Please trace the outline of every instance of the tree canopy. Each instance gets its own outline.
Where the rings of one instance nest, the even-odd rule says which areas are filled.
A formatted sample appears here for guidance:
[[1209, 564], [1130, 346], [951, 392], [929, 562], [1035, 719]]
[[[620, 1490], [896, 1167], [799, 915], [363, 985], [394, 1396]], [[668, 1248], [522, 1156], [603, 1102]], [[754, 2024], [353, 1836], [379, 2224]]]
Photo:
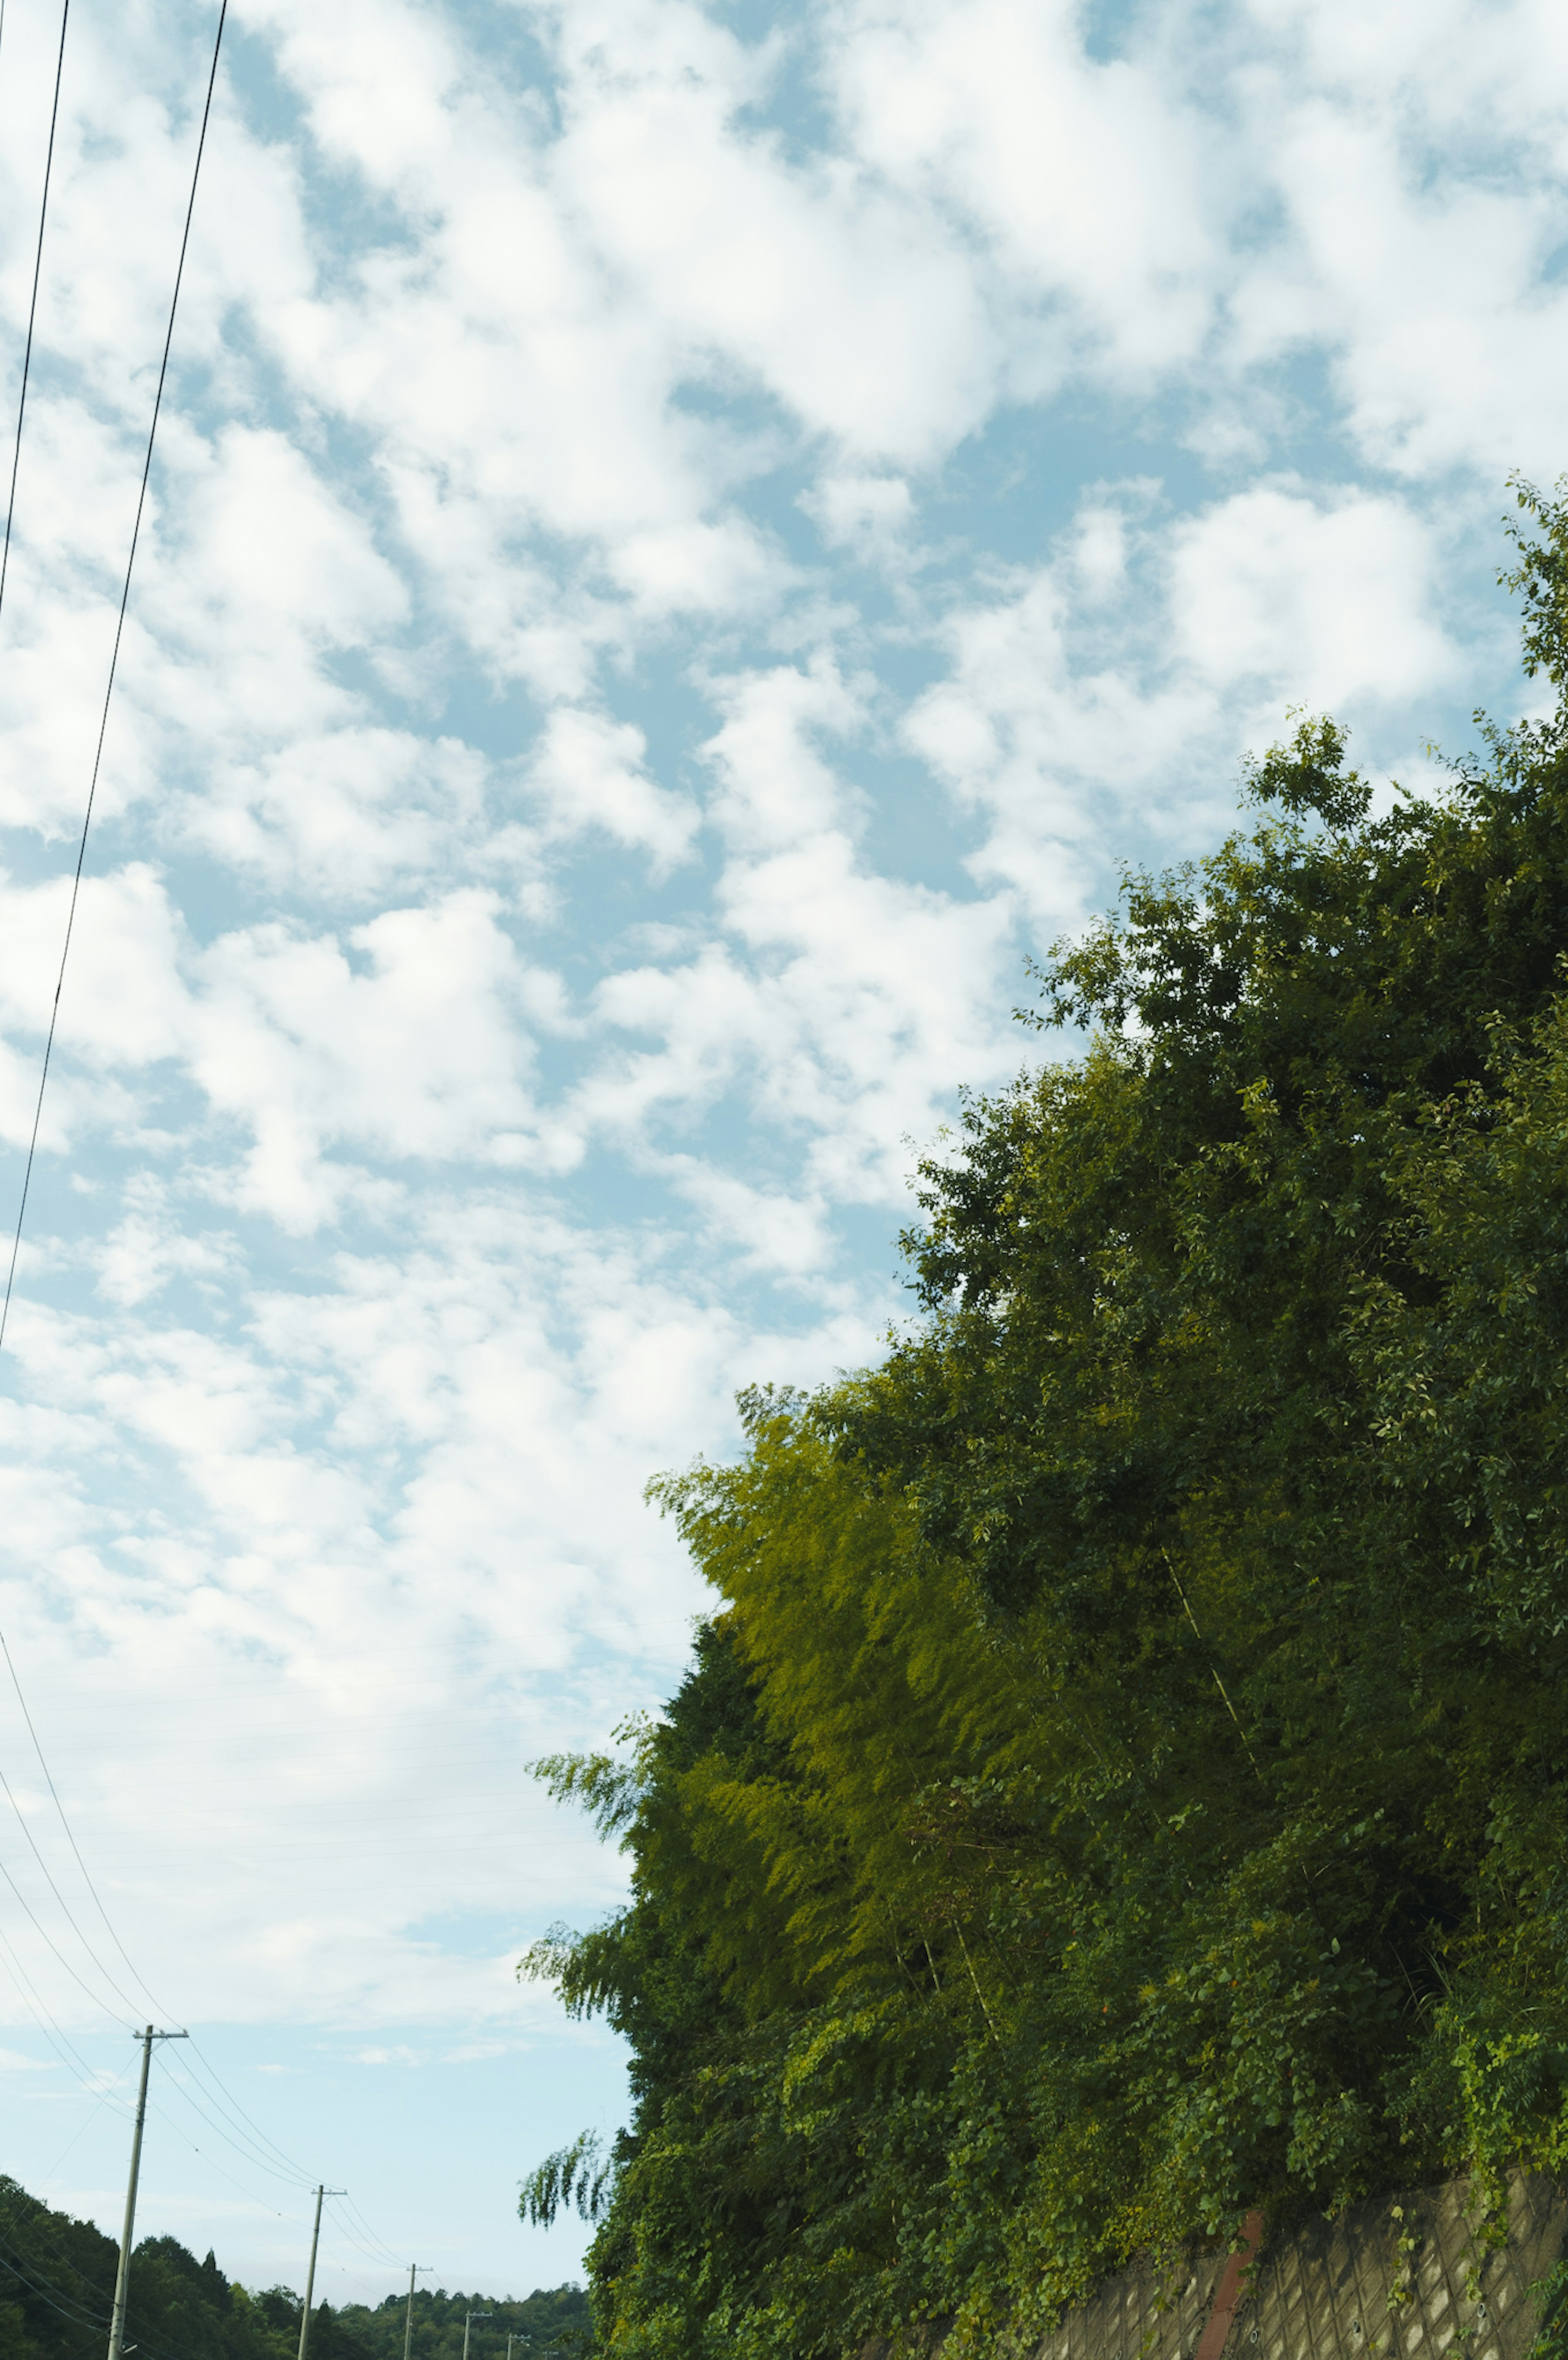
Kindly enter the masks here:
[[966, 1106], [961, 1131], [921, 1166], [923, 1224], [905, 1240], [922, 1308], [878, 1364], [808, 1397], [759, 1388], [745, 1397], [746, 1455], [655, 1484], [715, 1593], [687, 1679], [661, 1719], [624, 1729], [618, 1753], [540, 1765], [629, 1852], [630, 1901], [587, 1934], [554, 1933], [524, 1963], [630, 2038], [636, 2113], [608, 2157], [581, 2142], [536, 2170], [522, 2201], [538, 2219], [573, 2200], [600, 2221], [590, 2268], [601, 2344], [626, 2360], [817, 2360], [947, 2325], [953, 2360], [1040, 2326], [1137, 2251], [1229, 2236], [1255, 2203], [1281, 2219], [1464, 2165], [1486, 2192], [1513, 2158], [1568, 2163], [1568, 506], [1519, 486], [1525, 662], [1558, 693], [1549, 718], [1491, 727], [1442, 796], [1374, 797], [1333, 720], [1309, 719], [1248, 774], [1252, 817], [1209, 858], [1169, 876], [1128, 875], [1118, 913], [1043, 967], [1041, 1023], [1081, 1025], [1088, 1044]]
[[[116, 2280], [118, 2247], [94, 2224], [52, 2210], [12, 2180], [0, 2176], [0, 2360], [102, 2360]], [[299, 2293], [283, 2286], [251, 2290], [224, 2275], [212, 2252], [201, 2262], [173, 2236], [144, 2237], [132, 2255], [128, 2344], [147, 2360], [297, 2360], [303, 2305]], [[419, 2290], [414, 2303], [413, 2360], [461, 2360], [465, 2311], [481, 2306], [489, 2315], [483, 2326], [475, 2322], [472, 2360], [499, 2360], [510, 2333], [516, 2340], [516, 2360], [582, 2360], [593, 2346], [583, 2289], [564, 2285], [520, 2299]], [[310, 2319], [310, 2360], [404, 2360], [406, 2298], [395, 2294], [377, 2306], [317, 2304]]]

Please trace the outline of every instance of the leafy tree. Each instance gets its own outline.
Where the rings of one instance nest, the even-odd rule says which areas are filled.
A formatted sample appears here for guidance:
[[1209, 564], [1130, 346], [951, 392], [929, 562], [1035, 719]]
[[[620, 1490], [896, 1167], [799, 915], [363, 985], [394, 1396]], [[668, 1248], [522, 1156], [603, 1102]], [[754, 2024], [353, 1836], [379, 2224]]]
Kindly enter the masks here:
[[[102, 2360], [117, 2272], [117, 2246], [93, 2224], [54, 2212], [10, 2180], [0, 2178], [0, 2360]], [[252, 2291], [226, 2278], [211, 2251], [201, 2262], [172, 2236], [145, 2238], [133, 2254], [129, 2340], [145, 2360], [297, 2360], [302, 2306], [300, 2295], [285, 2286]], [[575, 2360], [592, 2347], [583, 2289], [565, 2286], [517, 2299], [420, 2291], [415, 2301], [414, 2360], [461, 2360], [463, 2314], [472, 2306], [492, 2314], [482, 2329], [476, 2323], [472, 2360], [501, 2360], [508, 2332], [516, 2337], [516, 2360]], [[378, 2307], [318, 2305], [311, 2320], [310, 2360], [404, 2360], [405, 2298], [393, 2295]]]
[[[471, 2360], [503, 2360], [511, 2339], [516, 2360], [578, 2360], [592, 2348], [586, 2296], [580, 2286], [565, 2285], [550, 2289], [538, 2289], [526, 2298], [496, 2297], [420, 2289], [414, 2298], [412, 2360], [462, 2360], [465, 2313], [472, 2308], [489, 2314], [473, 2324]], [[403, 2360], [407, 2297], [394, 2294], [376, 2307], [346, 2306], [337, 2314], [340, 2326], [353, 2335], [357, 2349], [377, 2360]]]
[[[746, 1456], [655, 1485], [719, 1599], [685, 1684], [662, 1721], [626, 1731], [622, 1754], [541, 1766], [629, 1850], [629, 1906], [586, 1936], [554, 1935], [524, 1963], [627, 2032], [635, 2061], [635, 2116], [597, 2180], [582, 2145], [540, 2167], [523, 2192], [537, 2219], [574, 2200], [602, 2220], [590, 2267], [601, 2343], [627, 2360], [809, 2360], [949, 2323], [954, 2355], [990, 2350], [1002, 2322], [1024, 2336], [1136, 2250], [1229, 2235], [1253, 2202], [1284, 2217], [1463, 2163], [1492, 2191], [1510, 2158], [1568, 2163], [1568, 1556], [1563, 1344], [1568, 1278], [1568, 711], [1496, 729], [1443, 797], [1377, 807], [1332, 721], [1307, 720], [1249, 776], [1256, 817], [1195, 869], [1126, 880], [1121, 912], [1043, 969], [1044, 1022], [1082, 1024], [1089, 1046], [967, 1108], [961, 1136], [921, 1167], [925, 1227], [906, 1240], [924, 1312], [876, 1367], [808, 1399], [760, 1390], [744, 1398]], [[1568, 690], [1568, 507], [1519, 486], [1526, 666]]]
[[[117, 2272], [118, 2248], [95, 2225], [50, 2210], [10, 2180], [0, 2178], [0, 2353], [5, 2360], [100, 2360], [106, 2337]], [[172, 2237], [143, 2239], [132, 2256], [130, 2339], [147, 2360], [291, 2360], [298, 2342], [298, 2298], [290, 2337], [278, 2334], [278, 2322], [220, 2270], [212, 2253], [201, 2263]]]

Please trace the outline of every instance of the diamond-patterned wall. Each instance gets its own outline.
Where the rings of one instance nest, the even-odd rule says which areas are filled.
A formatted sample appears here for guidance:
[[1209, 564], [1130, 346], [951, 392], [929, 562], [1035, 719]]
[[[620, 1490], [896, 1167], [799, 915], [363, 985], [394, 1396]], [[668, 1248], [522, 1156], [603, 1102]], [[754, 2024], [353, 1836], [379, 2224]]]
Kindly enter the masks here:
[[[1568, 2197], [1543, 2177], [1516, 2173], [1508, 2183], [1507, 2243], [1488, 2248], [1465, 2215], [1470, 2185], [1465, 2180], [1369, 2202], [1338, 2222], [1322, 2221], [1290, 2235], [1264, 2239], [1227, 2325], [1221, 2314], [1207, 2335], [1227, 2257], [1212, 2255], [1162, 2272], [1146, 2263], [1110, 2280], [1027, 2353], [999, 2343], [996, 2360], [1432, 2360], [1452, 2352], [1454, 2360], [1525, 2360], [1538, 2325], [1530, 2290], [1558, 2261], [1568, 2225]], [[879, 2347], [871, 2346], [861, 2360], [877, 2360]]]
[[1568, 2204], [1550, 2181], [1519, 2174], [1508, 2184], [1507, 2245], [1487, 2251], [1465, 2218], [1466, 2181], [1367, 2204], [1340, 2223], [1322, 2223], [1260, 2254], [1225, 2350], [1236, 2360], [1371, 2360], [1371, 2355], [1464, 2355], [1464, 2360], [1522, 2360], [1534, 2336], [1537, 2317], [1529, 2292], [1557, 2260], [1568, 2219]]

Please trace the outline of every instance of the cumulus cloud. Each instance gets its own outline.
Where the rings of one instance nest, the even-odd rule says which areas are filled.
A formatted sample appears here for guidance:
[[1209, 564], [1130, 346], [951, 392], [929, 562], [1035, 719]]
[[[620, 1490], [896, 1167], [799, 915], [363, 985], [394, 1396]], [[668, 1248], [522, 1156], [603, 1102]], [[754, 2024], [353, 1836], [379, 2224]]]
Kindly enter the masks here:
[[529, 784], [545, 804], [550, 833], [561, 838], [601, 828], [621, 845], [647, 851], [658, 874], [680, 865], [691, 850], [700, 815], [691, 798], [660, 787], [647, 771], [647, 739], [641, 729], [594, 712], [562, 706], [550, 716], [529, 769]]
[[[521, 1776], [525, 1757], [593, 1737], [670, 1684], [700, 1594], [639, 1494], [651, 1470], [731, 1446], [730, 1392], [757, 1375], [815, 1382], [870, 1353], [899, 1298], [888, 1251], [914, 1147], [1026, 1053], [1009, 1021], [1024, 955], [1111, 898], [1118, 859], [1188, 854], [1229, 818], [1238, 761], [1302, 701], [1343, 710], [1376, 769], [1515, 688], [1491, 600], [1498, 480], [1509, 462], [1557, 471], [1568, 48], [1539, 8], [1444, 0], [1427, 16], [1269, 0], [1222, 21], [1175, 0], [1098, 26], [1057, 0], [855, 0], [746, 36], [693, 0], [565, 0], [496, 16], [403, 0], [245, 0], [216, 117], [50, 1082], [0, 1416], [5, 1629], [27, 1651], [84, 1836], [144, 1956], [201, 2007], [268, 2023], [311, 2007], [396, 2052], [411, 2026], [500, 2019], [520, 2005], [487, 1915], [599, 1907], [615, 1874]], [[0, 652], [0, 1135], [16, 1202], [107, 663], [210, 27], [82, 28], [73, 49]], [[0, 325], [14, 384], [26, 318], [48, 43], [27, 11], [8, 17], [0, 102]]]

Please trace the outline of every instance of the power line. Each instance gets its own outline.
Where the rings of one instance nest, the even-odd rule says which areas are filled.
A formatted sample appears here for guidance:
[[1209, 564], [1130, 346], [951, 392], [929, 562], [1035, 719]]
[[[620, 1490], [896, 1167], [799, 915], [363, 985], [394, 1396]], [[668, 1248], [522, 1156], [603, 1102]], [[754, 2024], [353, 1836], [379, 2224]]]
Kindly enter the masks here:
[[[303, 2176], [299, 2166], [249, 2115], [222, 2080], [212, 2061], [203, 2056], [201, 2061], [210, 2081], [196, 2081], [196, 2089], [228, 2118], [245, 2143], [242, 2145], [198, 2099], [191, 2087], [183, 2080], [169, 2076], [166, 2086], [178, 2092], [203, 2123], [245, 2162], [295, 2188], [311, 2185]], [[14, 1661], [2, 1633], [0, 1633], [0, 1652], [4, 1652], [14, 1687], [27, 1723], [42, 1772], [62, 1827], [71, 1846], [72, 1852], [107, 1929], [138, 1984], [156, 1999], [121, 1942], [87, 1869], [42, 1749], [40, 1741], [22, 1688]], [[209, 2167], [266, 2210], [281, 2218], [295, 2217], [282, 2212], [257, 2191], [225, 2168], [205, 2148], [190, 2136], [165, 2111], [155, 2100], [151, 2100], [152, 2108], [177, 2136], [207, 2163]], [[30, 1980], [26, 1991], [15, 1972], [12, 1977], [29, 2009], [35, 2015], [61, 2060], [70, 2064], [64, 2050], [69, 2049], [71, 2058], [74, 2058], [84, 2077], [92, 2070], [57, 2025], [52, 2028], [60, 2034], [59, 2040], [55, 2040], [49, 2027], [54, 2025], [35, 1992], [29, 2000]], [[338, 2223], [340, 2230], [358, 2250], [374, 2262], [380, 2262], [385, 2256], [388, 2267], [403, 2267], [400, 2259], [386, 2246], [356, 2204], [353, 2208], [368, 2237], [376, 2245], [382, 2245], [382, 2255], [373, 2253], [342, 2219]], [[28, 1914], [38, 1932], [84, 1991], [89, 1988], [75, 1972], [29, 1907]], [[85, 1942], [51, 1875], [49, 1881], [69, 1920], [96, 1963], [96, 1958]], [[287, 2169], [280, 2170], [268, 2158], [265, 2150], [269, 2148]], [[16, 1887], [1, 1862], [0, 1873]], [[8, 1951], [12, 1948], [1, 1932], [0, 1940]], [[109, 2092], [100, 2092], [100, 2103], [108, 2096]], [[24, 1909], [27, 1905], [18, 1892]], [[25, 1975], [17, 1959], [16, 1966]], [[249, 2125], [249, 2134], [243, 2128], [243, 2125]], [[197, 2045], [192, 2041], [192, 2050]]]
[[8, 1317], [65, 973], [73, 932], [86, 851], [151, 467], [156, 434], [161, 408], [226, 15], [227, 0], [222, 0], [190, 192], [135, 517], [68, 913], [58, 978], [52, 1003], [4, 1300], [0, 1306], [0, 1348]]
[[30, 1980], [5, 1930], [0, 1927], [0, 1950], [5, 1951], [5, 1969], [28, 2010], [66, 2069], [89, 2091], [101, 2086], [91, 2068], [47, 2008]]
[[[109, 1917], [82, 1854], [43, 1751], [15, 1665], [3, 1632], [0, 1632], [0, 1652], [4, 1653], [8, 1672], [33, 1744], [34, 1750], [62, 1828], [84, 1882], [110, 1937], [136, 1983], [156, 2006], [162, 2007], [157, 1994], [152, 1992], [126, 1951]], [[60, 1889], [47, 1865], [23, 1819], [22, 1823], [50, 1886], [88, 1955], [99, 1968], [109, 1985], [123, 2000], [125, 1996], [91, 1947], [60, 1893]], [[295, 2164], [257, 2125], [252, 2125], [257, 2138], [277, 2154], [281, 2161], [289, 2167], [289, 2174], [278, 2172], [259, 2151], [247, 2158], [280, 2178], [292, 2177], [297, 2185], [310, 2185], [309, 2181], [302, 2169]], [[231, 2108], [225, 2105], [223, 2086], [210, 2061], [202, 2056], [201, 2062], [216, 2085], [216, 2089], [204, 2089], [204, 2092], [223, 2112], [229, 2113]], [[223, 2136], [227, 2136], [196, 2103], [180, 2081], [175, 2081], [172, 2085], [185, 2096], [188, 2103]], [[230, 2113], [230, 2119], [238, 2128], [241, 2119], [248, 2120], [235, 2100], [230, 2097], [230, 2104], [236, 2111]], [[20, 1819], [22, 1816], [1, 1773], [0, 1785], [5, 1785], [5, 1790]], [[228, 2143], [243, 2155], [245, 2150], [231, 2138]], [[192, 2040], [192, 2049], [197, 2048]]]
[[[170, 2076], [169, 2085], [180, 2094], [196, 2114], [245, 2161], [297, 2187], [308, 2187], [313, 2184], [300, 2165], [251, 2117], [235, 2095], [228, 2090], [215, 2066], [192, 2037], [189, 2054], [200, 2060], [201, 2072], [192, 2075], [203, 2095], [225, 2116], [249, 2146], [250, 2153], [200, 2105], [184, 2081]], [[60, 1823], [82, 1879], [113, 1943], [135, 1980], [155, 2006], [162, 2009], [162, 2004], [131, 1958], [116, 1930], [84, 1860], [51, 1772], [4, 1633], [0, 1631], [0, 1647], [43, 1776]], [[79, 1937], [95, 1963], [100, 1963], [77, 1928]], [[49, 1882], [59, 1898], [59, 1890], [51, 1875]], [[278, 2159], [277, 2164], [267, 2160], [267, 2150]], [[119, 1988], [101, 1967], [113, 1989]], [[75, 1921], [67, 1908], [66, 1915], [75, 1928]]]
[[177, 2136], [205, 2162], [208, 2168], [217, 2172], [267, 2212], [277, 2218], [298, 2223], [299, 2218], [285, 2212], [229, 2171], [209, 2153], [198, 2146], [172, 2117], [154, 2101], [149, 2100], [150, 2107]]
[[199, 2103], [190, 2088], [170, 2078], [168, 2084], [180, 2094], [201, 2121], [250, 2167], [258, 2169], [291, 2187], [308, 2186], [291, 2171], [286, 2173], [277, 2169], [255, 2146], [242, 2147], [224, 2128], [222, 2122]]
[[82, 2118], [77, 2128], [42, 2178], [40, 2184], [46, 2188], [54, 2180], [66, 2158], [96, 2118], [105, 2102], [118, 2096], [122, 2083], [130, 2069], [128, 2064], [113, 2081], [101, 2087], [97, 2099]]
[[[70, 0], [63, 0], [49, 130], [34, 267], [3, 548], [0, 552], [0, 611], [3, 607], [12, 540], [17, 480], [41, 272], [41, 263], [54, 153]], [[0, 36], [4, 26], [4, 0], [0, 0]]]
[[[221, 1], [190, 190], [77, 857], [0, 1319], [0, 1347], [7, 1324], [67, 964], [71, 947], [142, 524], [226, 20], [227, 0]], [[70, 0], [63, 0], [41, 202], [3, 544], [0, 548], [0, 613], [3, 609], [14, 529], [19, 465], [41, 278], [41, 264], [57, 133]], [[197, 2114], [243, 2159], [298, 2186], [304, 2179], [299, 2168], [246, 2114], [203, 2054], [202, 2092], [240, 2131], [245, 2145], [233, 2137], [181, 2081], [174, 2085]], [[154, 1998], [121, 1942], [86, 1867], [43, 1753], [4, 1634], [0, 1634], [8, 1671], [60, 1823], [98, 1914], [136, 1983]], [[55, 1899], [92, 1963], [118, 1998], [131, 2005], [78, 1924], [2, 1773], [6, 1796]], [[63, 2062], [72, 2058], [86, 2077], [87, 2065], [45, 2008], [8, 1940], [0, 1936], [8, 1955], [7, 1972]], [[114, 2020], [114, 2014], [65, 1957], [1, 1861], [0, 1873], [50, 1951], [94, 2005]], [[207, 2156], [208, 2164], [258, 2202], [266, 2202]], [[288, 2170], [268, 2163], [259, 2147], [270, 2148]], [[100, 2087], [96, 2105], [115, 2102], [111, 2091]], [[0, 0], [0, 42], [4, 34], [5, 0]]]
[[24, 1912], [51, 1952], [95, 2007], [115, 2023], [121, 2021], [77, 1972], [38, 1918], [3, 1860], [0, 1860], [0, 1875], [10, 1888]]
[[[256, 2136], [250, 2137], [241, 2129], [241, 2136], [247, 2142], [243, 2146], [224, 2127], [223, 2123], [208, 2111], [207, 2107], [200, 2103], [191, 2087], [181, 2081], [171, 2077], [169, 2085], [177, 2092], [208, 2128], [234, 2150], [246, 2163], [294, 2187], [307, 2186], [310, 2184], [304, 2177], [299, 2169], [287, 2154], [256, 2125], [251, 2125]], [[62, 1803], [49, 1770], [47, 1760], [43, 1754], [35, 1725], [28, 1711], [14, 1663], [4, 1639], [0, 1635], [0, 1649], [4, 1650], [14, 1684], [32, 1736], [36, 1751], [58, 1813], [82, 1872], [93, 1894], [96, 1906], [118, 1948], [125, 1958], [133, 1974], [145, 1990], [149, 1989], [121, 1944], [88, 1873], [77, 1844]], [[10, 1977], [16, 1984], [25, 2003], [39, 2023], [62, 2062], [70, 2063], [64, 2050], [69, 2049], [71, 2057], [75, 2059], [84, 2076], [91, 2070], [58, 2026], [54, 2026], [51, 2033], [54, 2019], [50, 2018], [35, 1991], [30, 1999], [28, 1995], [32, 1989], [29, 1980], [26, 1990], [16, 1972]], [[196, 2086], [212, 2103], [229, 2115], [229, 2120], [239, 2129], [242, 2122], [250, 2120], [222, 2081], [211, 2061], [203, 2058], [202, 2063], [213, 2087], [203, 2081], [198, 2081]], [[201, 2155], [211, 2167], [267, 2210], [276, 2211], [275, 2207], [225, 2169], [166, 2115], [154, 2100], [154, 2107], [192, 2150]], [[94, 1996], [73, 1969], [28, 1907], [25, 1899], [18, 1892], [18, 1896], [38, 1930], [57, 1957], [90, 1997]], [[268, 2158], [265, 2150], [269, 2147], [287, 2169], [280, 2170]], [[1, 1862], [0, 1872], [16, 1891], [15, 1884]], [[16, 1956], [1, 1933], [0, 1940], [12, 1957]], [[50, 1885], [59, 1899], [59, 1889], [50, 1877]], [[16, 1962], [18, 1972], [25, 1976], [19, 1959]], [[75, 1921], [67, 1908], [66, 1915], [74, 1928]], [[59, 2039], [54, 2039], [53, 2033], [59, 2033]], [[65, 2043], [65, 2049], [60, 2047], [61, 2041]], [[61, 1907], [66, 1907], [61, 1899]], [[89, 1956], [94, 1955], [89, 1950]]]
[[[356, 2218], [360, 2226], [374, 2244], [381, 2245], [389, 2259], [398, 2259], [391, 2252], [352, 2196], [345, 2191], [343, 2200], [350, 2213]], [[398, 2267], [406, 2267], [399, 2260]]]
[[43, 1874], [72, 1930], [110, 1989], [133, 2013], [135, 2005], [119, 1986], [93, 1950], [60, 1889], [4, 1773], [0, 1769], [0, 1784]]
[[200, 2060], [212, 2084], [208, 2093], [225, 2111], [232, 2109], [230, 2118], [248, 2126], [259, 2142], [293, 2171], [301, 2186], [310, 2186], [309, 2174], [270, 2136], [248, 2113], [235, 2095], [222, 2080], [215, 2067], [192, 2036], [190, 2053]]
[[333, 2209], [338, 2234], [367, 2259], [380, 2267], [394, 2267], [400, 2271], [408, 2266], [400, 2258], [384, 2246], [376, 2233], [367, 2222], [364, 2223], [370, 2243], [357, 2234], [349, 2220]]
[[156, 1994], [151, 1994], [120, 1941], [82, 1855], [48, 1765], [3, 1630], [0, 1630], [0, 1648], [37, 1757], [63, 1830], [87, 1888], [113, 1942], [145, 1994], [158, 2006]]

